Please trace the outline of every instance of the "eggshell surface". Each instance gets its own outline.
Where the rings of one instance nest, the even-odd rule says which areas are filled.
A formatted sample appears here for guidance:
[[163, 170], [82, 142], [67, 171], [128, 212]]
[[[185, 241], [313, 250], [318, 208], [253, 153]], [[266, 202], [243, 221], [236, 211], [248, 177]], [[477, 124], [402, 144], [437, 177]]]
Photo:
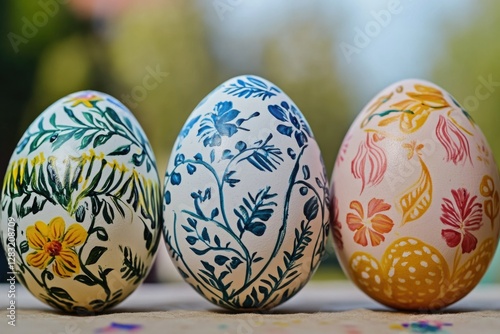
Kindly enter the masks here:
[[128, 109], [111, 96], [96, 91], [83, 91], [66, 96], [50, 106], [36, 118], [23, 135], [12, 156], [3, 182], [2, 195], [2, 242], [7, 253], [11, 271], [15, 271], [17, 279], [38, 299], [60, 310], [85, 314], [100, 312], [119, 303], [137, 288], [146, 276], [155, 256], [161, 233], [161, 192], [154, 154], [140, 125]]
[[219, 306], [235, 310], [255, 310], [268, 309], [284, 302], [297, 293], [307, 282], [316, 269], [325, 250], [329, 225], [329, 188], [319, 148], [304, 117], [288, 96], [267, 80], [254, 76], [241, 76], [226, 81], [206, 97], [189, 116], [174, 146], [165, 176], [164, 201], [165, 240], [172, 259], [184, 279], [208, 300]]
[[446, 307], [467, 295], [478, 283], [485, 272], [495, 252], [500, 229], [499, 212], [499, 192], [500, 182], [497, 167], [486, 139], [471, 117], [453, 98], [450, 94], [432, 83], [420, 80], [410, 79], [393, 84], [374, 97], [356, 118], [345, 138], [336, 161], [332, 178], [332, 231], [336, 252], [344, 270], [359, 288], [378, 302], [397, 309], [414, 310], [432, 310]]

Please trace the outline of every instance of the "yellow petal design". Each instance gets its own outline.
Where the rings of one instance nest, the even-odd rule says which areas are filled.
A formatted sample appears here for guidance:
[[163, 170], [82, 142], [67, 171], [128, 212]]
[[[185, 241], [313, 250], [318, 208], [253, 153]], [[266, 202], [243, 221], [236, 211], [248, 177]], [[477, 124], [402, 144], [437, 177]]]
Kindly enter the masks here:
[[37, 229], [35, 224], [35, 226], [29, 226], [26, 230], [26, 235], [29, 247], [36, 250], [42, 250], [47, 241], [47, 238]]
[[87, 237], [87, 231], [79, 224], [72, 224], [68, 229], [64, 237], [63, 242], [63, 247], [73, 247], [78, 246], [84, 243]]
[[422, 93], [429, 93], [438, 95], [442, 95], [442, 92], [439, 90], [435, 88], [428, 86], [419, 84], [415, 84], [415, 86], [414, 86], [417, 92]]
[[420, 157], [418, 156], [422, 169], [419, 179], [411, 186], [399, 200], [403, 213], [402, 225], [407, 223], [418, 219], [428, 210], [432, 201], [432, 180], [428, 169], [426, 165]]
[[55, 273], [62, 277], [68, 277], [74, 274], [78, 274], [80, 270], [79, 260], [77, 255], [74, 251], [65, 249], [61, 251], [59, 255], [55, 257], [54, 268]]
[[50, 221], [49, 226], [49, 232], [48, 237], [52, 240], [61, 240], [64, 234], [65, 228], [65, 223], [62, 217], [55, 217]]
[[37, 268], [42, 269], [46, 268], [51, 258], [50, 257], [48, 253], [42, 250], [38, 251], [36, 251], [29, 254], [27, 256], [26, 260], [29, 265]]

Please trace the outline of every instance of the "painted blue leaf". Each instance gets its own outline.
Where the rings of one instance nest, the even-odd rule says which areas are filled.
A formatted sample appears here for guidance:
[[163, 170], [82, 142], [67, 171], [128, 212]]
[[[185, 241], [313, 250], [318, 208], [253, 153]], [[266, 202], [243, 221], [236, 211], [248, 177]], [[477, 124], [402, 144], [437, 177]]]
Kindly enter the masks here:
[[190, 175], [192, 175], [196, 170], [196, 166], [195, 166], [192, 164], [187, 164], [187, 170]]
[[212, 149], [210, 153], [210, 159], [212, 163], [214, 162], [215, 158], [215, 151]]
[[269, 293], [267, 288], [263, 286], [260, 286], [259, 288], [259, 292], [263, 294], [265, 296], [267, 296]]
[[221, 245], [219, 237], [216, 235], [214, 237], [214, 241], [217, 246], [220, 247]]
[[290, 115], [290, 121], [295, 128], [299, 130], [300, 130], [300, 124], [298, 118], [292, 115]]
[[232, 269], [236, 269], [242, 262], [239, 258], [235, 257], [232, 257], [231, 260], [230, 266]]
[[243, 307], [246, 308], [251, 308], [253, 306], [253, 302], [250, 296], [251, 295], [247, 295], [244, 302], [243, 303]]
[[203, 228], [201, 236], [202, 237], [204, 241], [210, 242], [210, 238], [208, 234], [207, 228], [205, 228], [207, 227]]
[[197, 255], [203, 255], [207, 253], [209, 250], [210, 252], [210, 248], [202, 249], [204, 250], [199, 250], [193, 247], [190, 247], [191, 250]]
[[315, 219], [318, 213], [319, 207], [317, 197], [313, 196], [305, 203], [303, 212], [308, 221]]
[[280, 106], [276, 105], [269, 105], [268, 108], [269, 112], [276, 118], [279, 120], [283, 121], [287, 121], [286, 115], [284, 111]]
[[175, 172], [173, 173], [172, 173], [171, 177], [171, 181], [172, 185], [177, 185], [181, 184], [181, 175], [179, 173]]
[[184, 154], [177, 154], [175, 157], [174, 161], [174, 165], [177, 166], [182, 163], [184, 162], [185, 158]]
[[220, 266], [224, 265], [229, 259], [229, 258], [223, 255], [217, 255], [214, 260], [216, 264], [218, 264]]
[[260, 80], [256, 78], [251, 76], [247, 76], [248, 81], [249, 81], [254, 84], [261, 87], [262, 88], [267, 89], [267, 85], [263, 82]]
[[287, 150], [287, 154], [289, 155], [292, 160], [295, 160], [296, 156], [296, 154], [292, 148], [288, 148]]
[[205, 269], [211, 273], [214, 273], [215, 269], [214, 267], [207, 262], [205, 261], [201, 261], [202, 265], [206, 268]]
[[290, 107], [289, 106], [287, 102], [286, 101], [282, 101], [281, 104], [281, 106], [287, 110], [289, 110]]
[[187, 238], [186, 236], [186, 240], [190, 245], [194, 245], [198, 240], [196, 237], [192, 236], [188, 236]]
[[277, 131], [284, 135], [291, 137], [293, 131], [292, 127], [288, 126], [286, 126], [281, 124], [277, 126]]
[[191, 228], [187, 226], [183, 225], [182, 224], [183, 229], [187, 232], [190, 233], [195, 231]]
[[214, 208], [211, 213], [211, 219], [213, 219], [219, 215], [219, 212], [218, 208]]
[[196, 220], [192, 218], [187, 218], [188, 224], [194, 228], [196, 228], [197, 224], [197, 220]]
[[241, 152], [242, 151], [246, 149], [247, 147], [246, 143], [242, 141], [238, 141], [235, 146], [236, 149]]
[[197, 153], [194, 157], [195, 160], [198, 161], [203, 161], [203, 159], [201, 153]]
[[305, 180], [308, 180], [310, 177], [310, 171], [308, 166], [307, 165], [303, 165], [302, 170], [304, 177]]
[[261, 236], [265, 233], [266, 227], [266, 226], [264, 223], [260, 222], [253, 222], [255, 223], [251, 223], [246, 226], [245, 229], [257, 236]]
[[295, 134], [295, 138], [299, 147], [305, 146], [304, 145], [307, 141], [307, 137], [302, 132], [296, 131]]
[[258, 257], [254, 259], [253, 262], [256, 263], [261, 261], [264, 259], [262, 257]]
[[231, 150], [227, 149], [226, 148], [223, 152], [222, 157], [222, 159], [230, 159], [234, 156], [231, 154]]
[[238, 179], [228, 179], [227, 182], [228, 183], [230, 187], [235, 187], [238, 182], [240, 182], [240, 180]]

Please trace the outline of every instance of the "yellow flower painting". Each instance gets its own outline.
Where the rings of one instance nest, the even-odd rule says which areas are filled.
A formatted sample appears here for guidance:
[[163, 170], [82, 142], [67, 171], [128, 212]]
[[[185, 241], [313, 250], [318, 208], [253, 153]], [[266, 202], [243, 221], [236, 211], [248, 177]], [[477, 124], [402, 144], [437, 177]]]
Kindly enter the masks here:
[[34, 225], [28, 227], [26, 233], [29, 247], [35, 250], [27, 255], [27, 262], [29, 265], [43, 270], [52, 264], [52, 269], [55, 274], [64, 279], [80, 272], [80, 262], [74, 248], [83, 244], [87, 237], [87, 232], [79, 223], [72, 224], [66, 231], [66, 225], [62, 217], [55, 217], [47, 224], [41, 221], [37, 221]]

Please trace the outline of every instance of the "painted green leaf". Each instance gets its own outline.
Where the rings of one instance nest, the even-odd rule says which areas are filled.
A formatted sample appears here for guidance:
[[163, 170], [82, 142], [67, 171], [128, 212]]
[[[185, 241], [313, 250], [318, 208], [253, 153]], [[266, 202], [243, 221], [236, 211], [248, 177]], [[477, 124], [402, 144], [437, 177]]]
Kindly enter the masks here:
[[25, 240], [20, 243], [20, 249], [22, 254], [26, 253], [27, 251], [28, 253], [29, 247], [28, 242]]
[[95, 228], [94, 227], [94, 232], [95, 230], [97, 236], [99, 240], [103, 241], [107, 241], [108, 239], [108, 235], [106, 231], [103, 227], [99, 226]]
[[130, 152], [131, 145], [124, 145], [119, 147], [112, 152], [107, 155], [113, 156], [126, 155]]
[[91, 251], [85, 263], [85, 265], [91, 265], [96, 263], [103, 254], [103, 253], [107, 251], [107, 247], [95, 246]]
[[58, 287], [53, 287], [49, 289], [50, 293], [60, 298], [72, 301], [74, 301], [74, 299], [70, 296], [68, 292], [62, 288]]
[[95, 137], [95, 138], [93, 142], [93, 147], [96, 148], [106, 143], [112, 136], [112, 135], [108, 133], [109, 134], [101, 134]]
[[78, 275], [73, 279], [84, 284], [88, 286], [92, 286], [97, 284], [98, 283], [94, 281], [87, 276], [85, 275]]

